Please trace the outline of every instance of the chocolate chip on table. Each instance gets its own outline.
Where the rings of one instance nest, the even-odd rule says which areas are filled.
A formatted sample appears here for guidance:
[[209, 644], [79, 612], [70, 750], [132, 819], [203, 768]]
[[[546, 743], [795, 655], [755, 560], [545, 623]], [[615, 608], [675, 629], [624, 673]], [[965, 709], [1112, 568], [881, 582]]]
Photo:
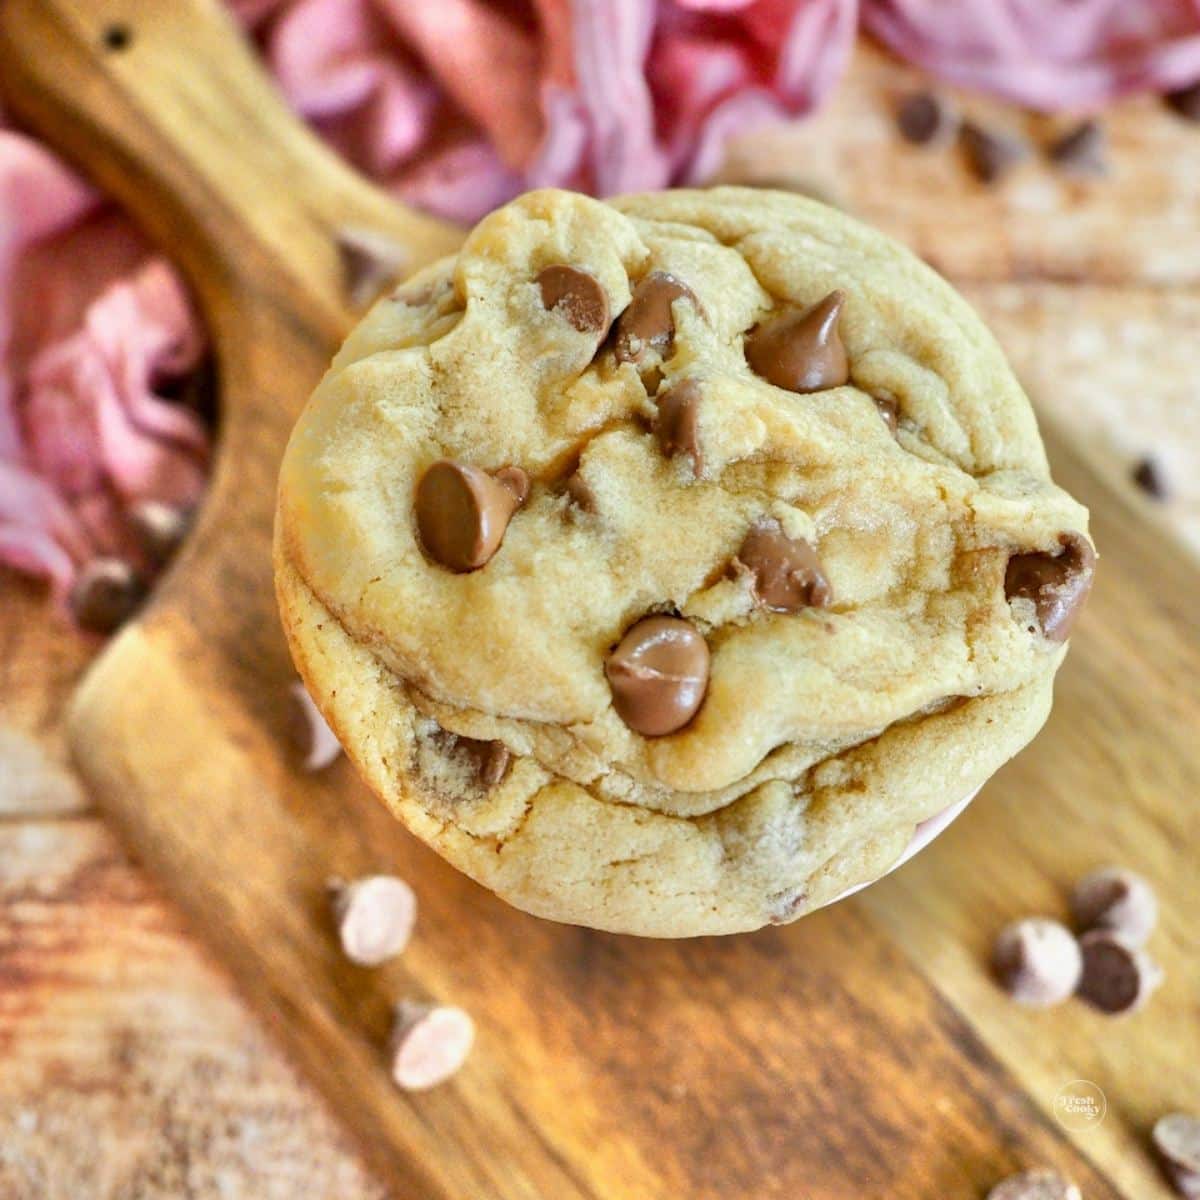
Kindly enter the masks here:
[[701, 388], [695, 380], [686, 379], [672, 385], [655, 397], [657, 408], [655, 429], [662, 453], [669, 458], [677, 454], [685, 454], [691, 457], [694, 476], [699, 478], [703, 471], [703, 456], [698, 419], [702, 396]]
[[918, 91], [909, 94], [899, 104], [896, 111], [896, 121], [898, 129], [906, 141], [916, 145], [926, 145], [947, 140], [957, 124], [955, 116], [948, 104], [935, 94], [927, 91]]
[[1167, 93], [1164, 98], [1167, 105], [1178, 115], [1189, 121], [1200, 122], [1200, 82], [1188, 87]]
[[687, 284], [667, 272], [653, 271], [635, 286], [630, 303], [617, 320], [614, 352], [618, 362], [640, 362], [648, 352], [655, 351], [664, 359], [670, 358], [673, 347], [675, 328], [672, 306], [676, 300], [685, 299], [698, 307], [697, 297]]
[[407, 1091], [425, 1090], [449, 1079], [463, 1064], [474, 1041], [474, 1022], [464, 1010], [453, 1006], [427, 1005], [404, 1001], [396, 1007], [389, 1043], [390, 1071], [396, 1085]]
[[129, 517], [140, 546], [149, 560], [160, 567], [169, 560], [182, 542], [190, 527], [193, 515], [191, 511], [157, 501], [147, 500], [139, 503], [130, 510]]
[[807, 310], [786, 313], [753, 328], [745, 338], [745, 352], [747, 361], [756, 374], [778, 387], [798, 393], [809, 393], [843, 385], [849, 381], [848, 359], [837, 327], [845, 298], [841, 290], [835, 290]]
[[380, 965], [403, 952], [409, 941], [415, 924], [417, 903], [413, 889], [403, 880], [390, 875], [372, 875], [347, 883], [340, 880], [331, 881], [329, 888], [333, 913], [342, 950], [348, 959], [358, 965], [371, 967]]
[[1164, 1171], [1177, 1193], [1191, 1200], [1200, 1199], [1200, 1117], [1191, 1114], [1176, 1112], [1164, 1116], [1157, 1121], [1152, 1132], [1152, 1141]]
[[1077, 1185], [1052, 1169], [1038, 1168], [1011, 1176], [997, 1184], [988, 1192], [987, 1200], [1082, 1200], [1081, 1192]]
[[75, 619], [82, 628], [97, 633], [112, 633], [132, 615], [144, 597], [144, 586], [131, 566], [123, 560], [115, 557], [99, 557], [91, 560], [80, 570], [70, 594], [69, 603]]
[[335, 762], [343, 750], [337, 738], [312, 699], [303, 682], [296, 680], [290, 687], [291, 708], [289, 726], [289, 739], [296, 758], [302, 769], [311, 772], [322, 770]]
[[610, 321], [608, 296], [599, 281], [590, 273], [566, 264], [556, 264], [545, 267], [537, 276], [542, 302], [546, 309], [559, 314], [577, 331], [583, 333], [603, 333], [607, 331]]
[[416, 498], [416, 517], [421, 540], [426, 551], [433, 560], [455, 572], [467, 572], [484, 566], [497, 552], [513, 513], [525, 502], [529, 489], [528, 475], [519, 467], [505, 467], [492, 474], [475, 467], [448, 460], [440, 460], [428, 468], [419, 481]]
[[1131, 871], [1116, 867], [1105, 867], [1089, 873], [1078, 882], [1072, 894], [1071, 907], [1080, 931], [1104, 929], [1119, 935], [1129, 944], [1140, 945], [1146, 941], [1157, 922], [1158, 902], [1154, 891], [1145, 879]]
[[816, 552], [807, 541], [788, 537], [777, 521], [771, 520], [754, 525], [747, 534], [733, 562], [734, 571], [748, 573], [754, 598], [766, 608], [780, 612], [795, 612], [808, 607], [826, 607], [832, 599], [832, 591]]
[[1026, 156], [1027, 151], [1023, 142], [1010, 135], [990, 131], [976, 123], [968, 121], [963, 124], [960, 131], [960, 140], [968, 165], [979, 180], [990, 184], [998, 181]]
[[1034, 602], [1042, 632], [1048, 640], [1061, 642], [1066, 640], [1085, 602], [1091, 587], [1094, 573], [1095, 553], [1089, 541], [1076, 531], [1060, 535], [1060, 551], [1055, 554], [1039, 552], [1013, 555], [1006, 568], [1005, 589], [1007, 599], [1022, 598]]
[[1026, 918], [1006, 926], [998, 936], [993, 949], [992, 962], [997, 980], [1007, 993], [1019, 1003], [1033, 1007], [1045, 1007], [1063, 1002], [1075, 993], [1082, 973], [1082, 959], [1079, 945], [1070, 931], [1059, 922], [1046, 918]]
[[1157, 500], [1167, 500], [1169, 490], [1160, 467], [1153, 458], [1145, 457], [1138, 462], [1132, 472], [1132, 478], [1136, 485], [1148, 495]]
[[674, 732], [687, 724], [702, 705], [708, 683], [710, 662], [708, 646], [702, 634], [688, 621], [677, 617], [654, 615], [642, 619], [630, 628], [609, 655], [605, 667], [617, 715], [633, 730], [648, 737], [657, 737]]
[[1079, 175], [1102, 175], [1107, 169], [1105, 158], [1105, 139], [1102, 127], [1095, 119], [1087, 119], [1051, 143], [1047, 152], [1052, 162], [1065, 171]]
[[341, 263], [344, 291], [352, 306], [358, 308], [366, 306], [380, 294], [403, 273], [410, 257], [409, 251], [402, 243], [377, 230], [354, 226], [345, 226], [338, 229], [335, 236]]
[[887, 392], [878, 392], [873, 397], [874, 402], [885, 423], [893, 434], [898, 430], [900, 406], [896, 397]]
[[1080, 942], [1083, 959], [1083, 971], [1078, 990], [1080, 997], [1102, 1012], [1112, 1016], [1133, 1012], [1140, 1008], [1162, 981], [1162, 971], [1145, 951], [1108, 930], [1093, 930], [1083, 935]]

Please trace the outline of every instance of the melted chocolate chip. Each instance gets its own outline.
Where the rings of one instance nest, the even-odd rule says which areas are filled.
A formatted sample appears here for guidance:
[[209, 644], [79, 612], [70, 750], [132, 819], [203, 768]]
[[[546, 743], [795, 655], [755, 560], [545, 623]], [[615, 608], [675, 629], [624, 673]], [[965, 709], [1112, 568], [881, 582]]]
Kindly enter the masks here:
[[707, 688], [710, 656], [706, 640], [691, 623], [681, 618], [657, 615], [644, 618], [631, 627], [610, 654], [605, 666], [617, 715], [633, 730], [648, 737], [657, 737], [674, 732], [686, 725], [700, 708]]
[[703, 456], [698, 420], [702, 396], [701, 388], [695, 380], [687, 379], [675, 384], [655, 398], [658, 409], [655, 428], [662, 453], [668, 457], [681, 453], [691, 456], [694, 474], [698, 479], [703, 473]]
[[645, 277], [634, 289], [630, 303], [618, 319], [616, 327], [615, 356], [618, 362], [640, 362], [648, 352], [655, 351], [664, 359], [669, 358], [673, 348], [675, 330], [672, 306], [675, 301], [685, 299], [698, 307], [696, 296], [686, 284], [667, 272], [655, 271]]
[[577, 331], [583, 333], [602, 333], [607, 331], [610, 321], [607, 293], [596, 278], [586, 271], [564, 264], [556, 264], [544, 268], [537, 277], [543, 304], [547, 310], [558, 313]]
[[832, 591], [815, 551], [807, 541], [789, 538], [775, 520], [755, 525], [748, 533], [734, 561], [734, 570], [748, 573], [755, 599], [767, 608], [780, 612], [795, 612], [808, 607], [826, 607], [832, 599]]
[[961, 129], [960, 140], [968, 165], [979, 180], [988, 184], [997, 182], [1026, 156], [1026, 147], [1022, 142], [1011, 136], [990, 131], [973, 122], [965, 122]]
[[756, 373], [777, 387], [799, 393], [808, 393], [843, 385], [850, 379], [847, 356], [838, 331], [838, 323], [844, 302], [844, 293], [835, 290], [808, 310], [788, 313], [753, 328], [745, 339], [745, 352], [748, 363]]
[[99, 633], [112, 633], [132, 615], [144, 597], [145, 588], [130, 565], [123, 560], [111, 557], [100, 557], [90, 561], [80, 571], [70, 595], [70, 605], [76, 620], [83, 629]]
[[949, 135], [955, 124], [954, 116], [949, 108], [938, 96], [926, 91], [911, 93], [901, 102], [896, 112], [897, 125], [901, 134], [908, 142], [918, 145], [924, 145], [943, 140]]
[[497, 551], [512, 515], [527, 497], [529, 485], [527, 473], [516, 467], [506, 467], [492, 475], [478, 468], [442, 459], [426, 470], [418, 485], [416, 500], [416, 517], [422, 545], [434, 561], [456, 572], [472, 571], [485, 565]]
[[511, 753], [502, 741], [494, 740], [481, 740], [460, 736], [457, 744], [472, 757], [476, 763], [480, 784], [487, 789], [492, 788], [502, 780], [508, 768], [511, 758]]
[[1083, 962], [1083, 972], [1078, 991], [1081, 998], [1106, 1014], [1116, 1015], [1134, 1011], [1142, 1006], [1162, 980], [1162, 971], [1146, 953], [1118, 935], [1106, 930], [1092, 930], [1080, 939]]
[[1091, 588], [1094, 573], [1095, 553], [1089, 541], [1080, 533], [1068, 532], [1060, 536], [1061, 551], [1055, 555], [1042, 552], [1014, 555], [1008, 563], [1005, 580], [1005, 592], [1008, 599], [1021, 598], [1034, 602], [1043, 634], [1049, 640], [1061, 642], [1067, 639]]

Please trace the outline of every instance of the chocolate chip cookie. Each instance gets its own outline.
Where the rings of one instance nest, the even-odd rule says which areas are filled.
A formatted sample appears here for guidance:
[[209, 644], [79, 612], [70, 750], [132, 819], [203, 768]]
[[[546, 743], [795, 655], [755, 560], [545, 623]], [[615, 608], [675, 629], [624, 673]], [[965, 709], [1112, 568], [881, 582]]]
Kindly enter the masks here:
[[281, 470], [275, 566], [283, 622], [304, 681], [362, 774], [399, 819], [458, 867], [520, 908], [558, 920], [657, 937], [725, 933], [793, 919], [890, 868], [921, 822], [970, 793], [1035, 734], [1050, 709], [1052, 680], [1094, 571], [1085, 509], [1052, 483], [1031, 407], [988, 331], [945, 281], [892, 241], [830, 208], [791, 193], [724, 188], [629, 197], [606, 203], [559, 191], [531, 192], [482, 220], [455, 258], [435, 264], [377, 303], [339, 352], [296, 427]]

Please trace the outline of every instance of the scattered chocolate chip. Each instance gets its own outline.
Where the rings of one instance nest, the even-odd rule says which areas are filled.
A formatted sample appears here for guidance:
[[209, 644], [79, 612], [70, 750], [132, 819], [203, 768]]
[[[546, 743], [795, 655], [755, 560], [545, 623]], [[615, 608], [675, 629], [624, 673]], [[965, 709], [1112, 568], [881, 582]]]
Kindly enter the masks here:
[[1106, 1014], [1116, 1015], [1137, 1011], [1162, 981], [1162, 970], [1144, 951], [1111, 932], [1100, 929], [1086, 933], [1080, 940], [1083, 959], [1083, 972], [1078, 990], [1080, 997]]
[[1154, 499], [1161, 500], [1167, 499], [1169, 490], [1158, 463], [1150, 457], [1145, 457], [1137, 463], [1132, 472], [1132, 477], [1137, 486]]
[[893, 434], [898, 430], [900, 407], [898, 399], [889, 392], [878, 392], [873, 397], [874, 402], [883, 420]]
[[1019, 1003], [1033, 1007], [1046, 1007], [1063, 1002], [1075, 992], [1081, 976], [1082, 966], [1080, 947], [1071, 932], [1059, 922], [1046, 918], [1027, 918], [1008, 925], [998, 936], [993, 949], [992, 962], [997, 980], [1007, 993]]
[[502, 780], [508, 768], [511, 758], [511, 753], [502, 741], [494, 740], [479, 740], [460, 736], [457, 741], [476, 761], [479, 780], [484, 788], [490, 789]]
[[1025, 157], [1027, 152], [1025, 145], [1013, 136], [989, 131], [976, 123], [967, 121], [961, 126], [960, 140], [968, 165], [979, 180], [990, 184], [998, 181]]
[[1107, 169], [1105, 157], [1105, 139], [1102, 127], [1095, 119], [1087, 119], [1051, 143], [1048, 149], [1049, 158], [1062, 170], [1079, 175], [1103, 175]]
[[376, 230], [354, 226], [343, 226], [336, 231], [336, 241], [341, 263], [344, 290], [353, 308], [363, 307], [373, 300], [402, 274], [410, 256], [408, 250], [397, 240]]
[[321, 770], [332, 764], [342, 752], [340, 744], [311, 697], [304, 684], [297, 680], [290, 685], [291, 710], [289, 725], [290, 741], [299, 764], [306, 771], [313, 772]]
[[1164, 98], [1167, 105], [1177, 114], [1187, 120], [1200, 123], [1200, 82], [1188, 87], [1167, 93]]
[[1095, 553], [1089, 541], [1080, 533], [1068, 532], [1060, 536], [1061, 551], [1055, 555], [1039, 552], [1014, 555], [1006, 566], [1005, 591], [1008, 599], [1022, 598], [1034, 602], [1043, 634], [1049, 640], [1061, 642], [1066, 640], [1086, 600], [1093, 581]]
[[746, 573], [749, 577], [754, 598], [763, 606], [777, 612], [795, 612], [808, 607], [827, 607], [832, 598], [832, 590], [814, 548], [806, 540], [789, 538], [777, 521], [769, 520], [753, 526], [747, 534], [733, 562], [734, 573]]
[[616, 327], [615, 356], [618, 362], [640, 362], [648, 352], [655, 351], [664, 359], [669, 358], [673, 347], [675, 330], [672, 306], [675, 301], [685, 299], [698, 307], [698, 301], [693, 291], [683, 282], [669, 273], [655, 270], [634, 287], [630, 303], [618, 319]]
[[607, 331], [610, 321], [608, 296], [599, 281], [590, 273], [565, 264], [555, 264], [545, 268], [536, 276], [545, 309], [558, 313], [577, 331], [583, 333], [602, 333]]
[[1079, 1187], [1052, 1169], [1040, 1168], [1023, 1172], [1009, 1177], [992, 1188], [988, 1193], [987, 1200], [1083, 1200]]
[[849, 381], [848, 359], [837, 328], [845, 297], [841, 290], [835, 290], [807, 310], [787, 313], [751, 330], [745, 338], [745, 352], [748, 363], [757, 374], [778, 387], [800, 393], [808, 393], [843, 385]]
[[403, 952], [409, 942], [416, 918], [416, 897], [411, 887], [402, 879], [386, 875], [373, 875], [347, 883], [340, 880], [331, 881], [329, 888], [340, 943], [345, 956], [358, 965], [371, 967], [379, 965]]
[[416, 499], [416, 518], [421, 539], [426, 551], [433, 560], [455, 572], [471, 571], [485, 565], [497, 551], [513, 514], [526, 500], [529, 488], [528, 475], [519, 467], [505, 467], [491, 475], [476, 467], [441, 459], [428, 468], [418, 484]]
[[669, 458], [677, 454], [686, 454], [691, 457], [694, 476], [698, 478], [703, 474], [703, 455], [699, 427], [699, 412], [702, 399], [701, 388], [695, 380], [687, 379], [673, 385], [656, 397], [657, 413], [655, 428], [662, 453]]
[[1144, 878], [1128, 870], [1116, 867], [1105, 867], [1092, 872], [1080, 880], [1072, 894], [1072, 910], [1080, 930], [1103, 929], [1117, 934], [1130, 944], [1140, 945], [1146, 941], [1157, 922], [1158, 902], [1154, 891]]
[[608, 657], [605, 668], [612, 692], [615, 711], [631, 729], [648, 737], [656, 737], [674, 732], [688, 723], [701, 706], [708, 684], [710, 655], [705, 639], [691, 623], [681, 618], [655, 615], [641, 619], [629, 629]]
[[925, 145], [946, 140], [952, 133], [957, 123], [954, 114], [946, 103], [932, 92], [919, 91], [910, 94], [901, 101], [896, 112], [896, 123], [901, 134], [908, 142], [918, 145]]
[[193, 515], [191, 511], [153, 500], [148, 500], [139, 503], [130, 510], [130, 521], [143, 551], [149, 560], [157, 566], [161, 566], [169, 560], [182, 542], [191, 524]]
[[82, 628], [96, 633], [112, 633], [132, 615], [144, 597], [144, 587], [131, 566], [123, 560], [112, 557], [98, 557], [90, 561], [80, 570], [71, 592], [69, 603], [75, 619]]
[[1152, 1141], [1166, 1175], [1178, 1194], [1190, 1200], [1200, 1200], [1200, 1118], [1187, 1113], [1171, 1113], [1159, 1119], [1152, 1130]]
[[451, 1006], [434, 1006], [405, 1001], [397, 1006], [389, 1044], [391, 1077], [399, 1087], [408, 1091], [425, 1090], [447, 1080], [463, 1065], [474, 1041], [474, 1022], [464, 1010]]

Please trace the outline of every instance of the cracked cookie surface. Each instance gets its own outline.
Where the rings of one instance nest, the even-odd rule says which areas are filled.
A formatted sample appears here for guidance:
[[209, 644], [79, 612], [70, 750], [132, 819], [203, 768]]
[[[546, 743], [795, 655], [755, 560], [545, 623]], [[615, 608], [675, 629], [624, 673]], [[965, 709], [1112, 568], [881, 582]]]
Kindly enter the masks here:
[[[309, 689], [368, 781], [402, 821], [459, 867], [521, 908], [556, 919], [660, 937], [729, 932], [794, 918], [890, 867], [919, 823], [972, 791], [1032, 736], [1045, 718], [1067, 628], [1090, 579], [1085, 510], [1051, 482], [1031, 409], [992, 338], [950, 286], [892, 241], [824, 206], [794, 195], [725, 188], [630, 197], [607, 203], [557, 191], [532, 192], [483, 220], [454, 259], [434, 265], [377, 304], [346, 342], [298, 423], [282, 466], [276, 538], [277, 583], [286, 631]], [[612, 662], [639, 627], [687, 629], [687, 672], [650, 650]], [[452, 509], [460, 537], [426, 533]], [[1016, 555], [1021, 584], [1005, 586]]]

